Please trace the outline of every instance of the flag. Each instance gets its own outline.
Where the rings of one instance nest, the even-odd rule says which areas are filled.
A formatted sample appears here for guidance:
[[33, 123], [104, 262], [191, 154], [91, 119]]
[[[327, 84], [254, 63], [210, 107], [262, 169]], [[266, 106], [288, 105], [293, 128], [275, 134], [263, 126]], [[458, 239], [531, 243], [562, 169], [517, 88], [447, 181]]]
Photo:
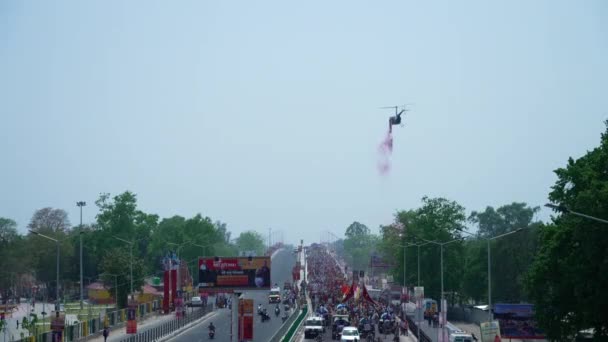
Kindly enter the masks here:
[[350, 288], [347, 284], [343, 284], [341, 287], [341, 291], [343, 295], [346, 295], [348, 292]]
[[363, 297], [366, 301], [370, 302], [375, 305], [377, 305], [377, 303], [372, 299], [367, 290], [365, 286], [363, 286], [362, 293]]
[[352, 298], [354, 294], [355, 288], [355, 286], [354, 281], [351, 286], [348, 290], [347, 293], [345, 293], [343, 297], [342, 302], [345, 302]]

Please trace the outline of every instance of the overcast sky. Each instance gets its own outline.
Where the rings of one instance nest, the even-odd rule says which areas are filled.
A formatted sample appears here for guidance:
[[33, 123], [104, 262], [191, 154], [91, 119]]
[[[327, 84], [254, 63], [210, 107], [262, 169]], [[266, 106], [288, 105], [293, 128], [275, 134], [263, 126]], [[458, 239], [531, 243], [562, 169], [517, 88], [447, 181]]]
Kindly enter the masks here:
[[[97, 212], [93, 202], [102, 191], [115, 195], [129, 189], [137, 194], [141, 210], [165, 216], [202, 214], [225, 222], [235, 234], [251, 228], [266, 233], [268, 228], [283, 231], [286, 241], [318, 241], [326, 229], [340, 236], [354, 219], [377, 231], [378, 225], [389, 223], [397, 210], [419, 207], [421, 196], [441, 196], [460, 202], [468, 211], [520, 201], [542, 206], [555, 179], [552, 171], [597, 146], [608, 114], [608, 1], [304, 1], [24, 1], [0, 0], [0, 216], [16, 219], [22, 233], [35, 210], [47, 206], [68, 210], [72, 224], [78, 224], [77, 200], [87, 201], [83, 221], [92, 223]], [[377, 107], [413, 103], [402, 127], [395, 128], [392, 170], [384, 177], [377, 172], [377, 148], [386, 131], [389, 111]], [[540, 219], [549, 219], [550, 212], [543, 208]]]

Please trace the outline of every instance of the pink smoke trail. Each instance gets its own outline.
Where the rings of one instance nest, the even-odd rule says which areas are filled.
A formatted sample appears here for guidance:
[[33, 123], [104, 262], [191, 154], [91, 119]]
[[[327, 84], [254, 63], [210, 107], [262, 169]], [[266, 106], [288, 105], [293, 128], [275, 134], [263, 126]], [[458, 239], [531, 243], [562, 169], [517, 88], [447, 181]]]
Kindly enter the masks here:
[[393, 137], [389, 131], [386, 136], [378, 148], [379, 156], [378, 166], [378, 170], [381, 175], [387, 175], [390, 171], [391, 167], [390, 158], [393, 148]]

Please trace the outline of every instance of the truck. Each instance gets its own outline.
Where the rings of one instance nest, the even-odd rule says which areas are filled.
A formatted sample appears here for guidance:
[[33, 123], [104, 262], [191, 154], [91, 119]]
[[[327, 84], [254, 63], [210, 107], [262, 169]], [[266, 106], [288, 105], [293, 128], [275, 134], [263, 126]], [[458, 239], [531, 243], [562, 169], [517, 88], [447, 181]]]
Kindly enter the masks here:
[[280, 287], [274, 287], [270, 290], [268, 298], [269, 300], [269, 304], [276, 303], [281, 303], [281, 291]]
[[437, 307], [437, 303], [434, 299], [428, 298], [424, 298], [422, 304], [424, 312], [424, 318], [427, 319], [431, 318], [438, 312]]

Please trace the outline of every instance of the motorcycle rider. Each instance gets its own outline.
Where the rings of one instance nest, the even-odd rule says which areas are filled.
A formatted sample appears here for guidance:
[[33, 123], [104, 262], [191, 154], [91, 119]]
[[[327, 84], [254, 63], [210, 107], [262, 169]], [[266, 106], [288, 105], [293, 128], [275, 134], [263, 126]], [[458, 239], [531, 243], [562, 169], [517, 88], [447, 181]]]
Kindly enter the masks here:
[[214, 338], [215, 332], [215, 325], [214, 327], [213, 322], [211, 322], [208, 327], [209, 333], [210, 338]]
[[258, 313], [261, 314], [262, 312], [262, 304], [259, 304], [257, 308]]
[[275, 315], [277, 315], [277, 317], [280, 313], [280, 308], [278, 303], [275, 308]]

